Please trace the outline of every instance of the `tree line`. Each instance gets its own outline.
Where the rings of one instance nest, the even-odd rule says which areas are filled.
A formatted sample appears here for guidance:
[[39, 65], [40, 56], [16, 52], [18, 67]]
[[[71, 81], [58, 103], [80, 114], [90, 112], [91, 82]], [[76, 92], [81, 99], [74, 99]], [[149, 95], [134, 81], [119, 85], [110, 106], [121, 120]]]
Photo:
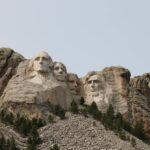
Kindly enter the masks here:
[[86, 117], [88, 117], [88, 115], [92, 115], [94, 119], [98, 120], [96, 121], [101, 121], [101, 122], [105, 127], [107, 129], [113, 130], [121, 139], [126, 140], [130, 140], [132, 145], [135, 145], [135, 140], [134, 138], [130, 139], [130, 137], [125, 135], [125, 132], [123, 131], [127, 131], [136, 137], [140, 139], [145, 142], [145, 143], [150, 144], [150, 140], [146, 134], [144, 130], [144, 126], [142, 121], [138, 122], [134, 125], [133, 125], [129, 122], [124, 119], [121, 113], [115, 113], [114, 110], [113, 106], [110, 104], [106, 112], [105, 113], [100, 111], [97, 106], [97, 104], [93, 101], [91, 105], [86, 105], [83, 97], [81, 97], [80, 101], [80, 105], [83, 107], [79, 109], [79, 108], [76, 102], [73, 100], [71, 104], [70, 111], [75, 114], [79, 114], [78, 113], [83, 115]]

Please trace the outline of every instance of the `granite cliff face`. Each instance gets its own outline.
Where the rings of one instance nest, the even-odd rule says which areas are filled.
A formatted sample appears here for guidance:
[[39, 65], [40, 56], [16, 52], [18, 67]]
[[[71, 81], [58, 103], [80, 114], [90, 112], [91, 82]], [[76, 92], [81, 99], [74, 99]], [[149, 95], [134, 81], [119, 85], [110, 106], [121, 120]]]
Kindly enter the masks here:
[[142, 120], [144, 123], [146, 132], [149, 134], [150, 134], [150, 86], [149, 88], [150, 84], [150, 74], [148, 73], [145, 74], [141, 76], [137, 76], [131, 79], [130, 84], [131, 86], [134, 90], [134, 98], [132, 102], [133, 103], [132, 106], [132, 111], [134, 123], [135, 122]]
[[84, 97], [85, 103], [89, 105], [95, 101], [99, 109], [104, 113], [111, 103], [116, 113], [117, 112], [120, 112], [126, 120], [134, 124], [139, 121], [143, 121], [145, 130], [149, 136], [150, 134], [150, 74], [148, 73], [141, 76], [134, 77], [133, 79], [129, 79], [131, 75], [129, 70], [125, 68], [121, 67], [109, 67], [105, 68], [101, 71], [94, 71], [88, 72], [85, 77], [79, 78], [76, 74], [72, 73], [68, 73], [65, 65], [61, 62], [53, 61], [50, 55], [45, 52], [41, 52], [37, 54], [30, 60], [24, 58], [24, 57], [10, 49], [5, 48], [1, 48], [0, 51], [0, 109], [6, 109], [14, 114], [19, 113], [26, 116], [30, 118], [42, 118], [47, 119], [53, 108], [53, 106], [60, 105], [64, 110], [69, 110], [72, 99], [79, 105], [81, 97]]
[[[1, 101], [0, 105], [4, 107], [9, 108], [13, 112], [20, 112], [20, 106], [25, 107], [24, 113], [29, 115], [32, 108], [32, 116], [40, 116], [46, 113], [50, 108], [48, 104], [49, 103], [53, 105], [59, 105], [63, 108], [67, 110], [70, 106], [70, 104], [73, 99], [78, 103], [79, 103], [81, 97], [84, 97], [86, 103], [90, 105], [93, 101], [97, 103], [98, 107], [101, 111], [105, 111], [111, 103], [112, 104], [116, 112], [119, 112], [124, 115], [124, 117], [131, 121], [135, 122], [141, 118], [135, 116], [143, 116], [144, 120], [148, 123], [150, 105], [149, 84], [149, 74], [146, 74], [140, 77], [136, 77], [130, 81], [130, 74], [129, 70], [122, 67], [108, 67], [100, 71], [92, 71], [88, 73], [85, 77], [79, 79], [77, 75], [73, 73], [67, 73], [67, 68], [63, 63], [59, 62], [53, 62], [52, 58], [47, 53], [43, 52], [38, 53], [33, 59], [29, 60], [25, 60], [22, 56], [14, 52], [13, 50], [4, 48], [0, 50], [1, 56], [0, 69], [1, 79], [0, 78], [1, 86], [0, 90], [1, 92]], [[141, 109], [140, 114], [141, 115], [137, 114], [140, 112], [136, 109]], [[17, 67], [18, 63], [20, 65]]]
[[5, 88], [11, 77], [16, 73], [16, 69], [19, 63], [24, 60], [24, 57], [21, 55], [15, 52], [11, 49], [7, 48], [0, 48], [0, 95], [2, 95], [3, 91]]

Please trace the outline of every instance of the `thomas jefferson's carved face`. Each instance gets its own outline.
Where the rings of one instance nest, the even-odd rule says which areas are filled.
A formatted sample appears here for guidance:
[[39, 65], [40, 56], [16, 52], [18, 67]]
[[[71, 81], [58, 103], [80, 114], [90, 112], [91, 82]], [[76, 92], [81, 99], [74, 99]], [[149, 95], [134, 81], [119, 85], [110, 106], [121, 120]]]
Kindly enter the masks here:
[[49, 55], [45, 52], [41, 52], [37, 54], [34, 59], [33, 64], [33, 70], [40, 73], [46, 73], [50, 71], [50, 65], [52, 62], [52, 61]]
[[65, 81], [66, 79], [66, 70], [65, 66], [62, 65], [62, 63], [56, 62], [54, 65], [54, 74], [57, 80], [60, 81]]
[[99, 92], [100, 86], [100, 79], [98, 75], [92, 75], [88, 80], [87, 82], [88, 86], [90, 92], [92, 93], [95, 92], [93, 93], [98, 92]]

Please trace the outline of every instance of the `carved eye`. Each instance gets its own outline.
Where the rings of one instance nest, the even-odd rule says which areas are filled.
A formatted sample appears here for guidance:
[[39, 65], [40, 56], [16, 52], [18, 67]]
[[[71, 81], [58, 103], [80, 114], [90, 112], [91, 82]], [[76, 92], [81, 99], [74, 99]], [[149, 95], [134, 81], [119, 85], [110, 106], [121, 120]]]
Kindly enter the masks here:
[[126, 78], [126, 74], [124, 73], [123, 73], [119, 75], [123, 78]]
[[56, 67], [53, 69], [58, 70], [59, 70], [59, 67]]
[[44, 57], [42, 57], [43, 62], [44, 61], [48, 61], [48, 58]]
[[92, 83], [91, 79], [89, 82], [88, 80], [88, 84], [91, 84]]
[[92, 82], [96, 83], [100, 83], [100, 81], [99, 80], [95, 80]]
[[40, 60], [40, 57], [36, 57], [35, 60], [38, 61]]

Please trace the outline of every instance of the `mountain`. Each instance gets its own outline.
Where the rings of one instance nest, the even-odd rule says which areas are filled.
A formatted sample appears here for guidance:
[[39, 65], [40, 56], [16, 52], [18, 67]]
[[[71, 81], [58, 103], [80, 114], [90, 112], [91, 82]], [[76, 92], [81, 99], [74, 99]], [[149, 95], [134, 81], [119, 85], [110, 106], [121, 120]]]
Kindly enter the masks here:
[[[107, 114], [108, 109], [111, 105], [114, 110], [114, 114], [120, 113], [124, 120], [130, 124], [134, 128], [138, 123], [142, 123], [144, 131], [149, 138], [150, 134], [150, 78], [149, 73], [130, 79], [131, 74], [129, 70], [120, 66], [107, 67], [100, 71], [89, 71], [85, 77], [79, 78], [77, 74], [67, 72], [66, 66], [61, 62], [54, 61], [48, 53], [44, 52], [39, 52], [31, 59], [25, 59], [24, 57], [13, 50], [8, 48], [0, 48], [0, 106], [1, 114], [0, 112], [1, 125], [0, 132], [6, 139], [10, 139], [13, 136], [18, 147], [22, 149], [26, 149], [29, 142], [30, 133], [31, 132], [33, 137], [39, 134], [39, 139], [42, 141], [38, 143], [38, 149], [50, 149], [54, 144], [58, 144], [63, 150], [79, 149], [119, 149], [150, 149], [150, 147], [132, 135], [123, 128], [119, 132], [119, 134], [123, 132], [128, 138], [128, 140], [123, 140], [109, 128], [109, 131], [103, 122], [95, 120], [90, 114], [86, 115], [89, 117], [83, 117], [82, 113], [74, 115], [69, 112], [73, 101], [79, 108], [83, 108], [80, 104], [83, 99], [87, 108], [95, 103], [99, 111], [103, 114]], [[36, 128], [33, 133], [29, 129], [24, 132], [29, 132], [26, 136], [22, 130], [25, 130], [28, 123], [32, 129], [32, 124], [36, 124]], [[17, 124], [18, 114], [20, 118], [26, 125], [20, 123], [21, 127]], [[51, 115], [56, 119], [55, 123], [48, 123]], [[40, 126], [37, 125], [37, 119], [35, 122], [35, 118], [43, 121], [44, 123]], [[11, 117], [14, 121], [9, 121]], [[131, 133], [136, 136], [136, 133]], [[136, 140], [136, 147], [134, 144]]]

